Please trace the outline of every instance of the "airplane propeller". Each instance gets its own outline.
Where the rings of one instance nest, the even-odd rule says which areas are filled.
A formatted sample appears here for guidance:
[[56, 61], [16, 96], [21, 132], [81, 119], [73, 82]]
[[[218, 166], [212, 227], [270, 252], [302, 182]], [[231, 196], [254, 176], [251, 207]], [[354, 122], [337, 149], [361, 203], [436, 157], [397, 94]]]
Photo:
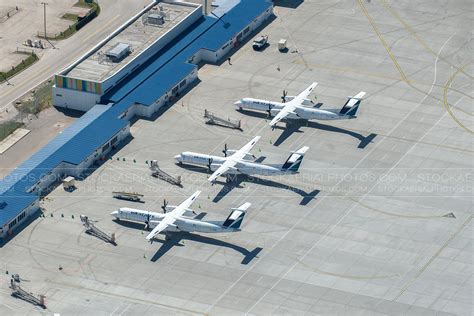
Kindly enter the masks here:
[[271, 103], [270, 105], [269, 103], [267, 112], [268, 114], [268, 118], [269, 118], [273, 115], [271, 113], [272, 107]]
[[208, 160], [208, 165], [207, 166], [209, 171], [211, 172], [211, 170], [212, 172], [211, 167], [213, 160], [214, 159], [210, 158]]
[[222, 151], [224, 155], [224, 157], [227, 157], [227, 152], [228, 150], [227, 143], [225, 143], [224, 148], [224, 150]]
[[163, 204], [161, 208], [162, 208], [164, 214], [168, 213], [167, 212], [167, 208], [166, 208], [168, 204], [167, 200], [165, 198], [163, 201]]
[[150, 216], [150, 212], [147, 213], [147, 218], [145, 222], [145, 226], [144, 229], [147, 230], [149, 229]]
[[285, 103], [286, 101], [287, 91], [285, 90], [283, 90], [283, 93], [281, 97], [282, 101], [282, 103]]

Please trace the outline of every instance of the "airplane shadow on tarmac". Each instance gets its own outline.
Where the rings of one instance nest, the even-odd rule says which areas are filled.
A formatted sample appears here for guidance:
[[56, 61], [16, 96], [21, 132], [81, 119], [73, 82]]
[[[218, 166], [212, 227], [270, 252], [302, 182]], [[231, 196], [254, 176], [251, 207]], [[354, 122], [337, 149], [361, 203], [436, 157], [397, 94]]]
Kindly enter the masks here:
[[[184, 245], [183, 240], [186, 240], [208, 244], [232, 249], [242, 254], [244, 257], [240, 263], [246, 265], [256, 258], [263, 248], [257, 247], [250, 251], [243, 247], [220, 240], [209, 237], [186, 232], [175, 232], [173, 233], [169, 233], [169, 237], [167, 240], [155, 239], [153, 241], [163, 244], [161, 246], [151, 259], [152, 263], [158, 260], [174, 247], [183, 247]], [[114, 220], [115, 223], [128, 228], [144, 230], [144, 225], [141, 223]], [[197, 215], [197, 219], [201, 219], [206, 215], [205, 211]]]
[[168, 252], [172, 248], [176, 246], [181, 247], [185, 245], [181, 241], [186, 240], [208, 244], [227, 248], [232, 249], [242, 254], [244, 257], [241, 262], [241, 264], [246, 265], [256, 258], [263, 248], [257, 246], [254, 250], [250, 251], [243, 247], [230, 243], [217, 239], [212, 238], [205, 236], [194, 234], [186, 232], [180, 232], [176, 233], [172, 233], [169, 238], [165, 241], [160, 239], [155, 239], [155, 241], [163, 244], [160, 248], [151, 259], [151, 261], [155, 262]]
[[[250, 183], [254, 183], [259, 185], [283, 189], [291, 191], [296, 193], [303, 197], [299, 204], [302, 205], [306, 205], [316, 197], [320, 190], [314, 190], [310, 192], [305, 192], [304, 190], [285, 184], [277, 182], [272, 180], [260, 178], [244, 175], [231, 175], [231, 182], [220, 181], [216, 181], [215, 184], [219, 184], [223, 185], [221, 190], [217, 194], [212, 201], [216, 203], [226, 196], [229, 192], [236, 188], [244, 188], [243, 182]], [[198, 172], [206, 174], [211, 174], [206, 167], [186, 165], [184, 164], [178, 164], [178, 166], [184, 169], [189, 170], [194, 172]], [[260, 162], [265, 159], [265, 157], [261, 157], [256, 160]]]
[[216, 181], [216, 184], [222, 184], [223, 186], [213, 200], [213, 202], [217, 203], [231, 191], [235, 188], [242, 188], [242, 182], [246, 182], [271, 187], [288, 190], [296, 193], [302, 197], [302, 199], [298, 205], [306, 205], [315, 198], [317, 194], [319, 194], [320, 190], [314, 190], [310, 192], [305, 192], [304, 190], [285, 184], [281, 183], [271, 180], [254, 177], [243, 175], [239, 175], [233, 177], [231, 182]]
[[[287, 120], [286, 127], [279, 126], [275, 126], [275, 129], [283, 130], [278, 139], [274, 142], [274, 146], [278, 146], [281, 144], [294, 133], [302, 133], [301, 127], [305, 127], [314, 128], [322, 130], [344, 134], [354, 137], [360, 141], [358, 148], [362, 149], [372, 142], [377, 135], [372, 133], [367, 136], [365, 136], [359, 133], [352, 131], [329, 125], [319, 123], [314, 121], [296, 120]], [[239, 112], [245, 115], [261, 118], [268, 118], [267, 114], [253, 111], [239, 110]]]

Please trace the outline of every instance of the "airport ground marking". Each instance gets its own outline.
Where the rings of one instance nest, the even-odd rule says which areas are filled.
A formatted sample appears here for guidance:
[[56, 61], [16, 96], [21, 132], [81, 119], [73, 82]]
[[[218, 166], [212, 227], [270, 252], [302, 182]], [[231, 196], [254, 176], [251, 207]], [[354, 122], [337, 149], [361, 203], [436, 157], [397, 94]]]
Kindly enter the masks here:
[[[330, 233], [351, 213], [354, 206], [352, 206], [337, 222], [327, 229], [323, 236], [317, 241], [302, 255], [300, 259], [293, 264], [258, 300], [247, 310], [246, 315], [265, 298], [267, 294], [275, 288], [299, 263], [304, 260], [309, 253]], [[305, 216], [303, 216], [274, 244], [271, 249], [272, 249], [277, 245], [298, 225], [303, 221], [310, 212], [326, 198], [331, 195], [326, 195], [319, 199], [312, 209], [310, 209]], [[346, 174], [349, 174], [355, 170], [383, 141], [382, 140], [362, 157], [355, 166], [350, 169]], [[223, 297], [231, 290], [240, 279], [242, 279], [251, 269], [243, 273], [239, 279], [225, 292], [221, 296], [211, 307], [211, 308]], [[389, 134], [393, 133], [398, 127], [416, 108], [413, 108], [410, 112], [406, 114], [405, 118], [399, 121], [392, 129]], [[340, 183], [344, 181], [344, 177], [343, 177], [332, 187], [337, 187]], [[361, 199], [361, 200], [367, 195], [372, 191], [367, 192]], [[373, 184], [372, 189], [375, 187], [378, 182]], [[395, 167], [394, 165], [387, 173], [391, 171]], [[311, 134], [314, 135], [315, 131]], [[402, 157], [399, 161], [401, 161]]]
[[[449, 104], [447, 101], [447, 90], [451, 89], [450, 81], [460, 72], [467, 76], [471, 81], [474, 77], [467, 73], [465, 70], [466, 65], [459, 67], [452, 63], [444, 57], [434, 51], [417, 33], [405, 20], [403, 20], [396, 10], [385, 0], [379, 0], [383, 5], [404, 27], [425, 49], [436, 56], [437, 60], [438, 58], [457, 70], [453, 75], [448, 82], [444, 87], [444, 96], [443, 101], [445, 105], [446, 109], [455, 122], [465, 130], [472, 134], [473, 134], [473, 131], [462, 124], [455, 116], [452, 112], [450, 108], [454, 108], [468, 115], [472, 116], [472, 114], [462, 109], [451, 106]], [[473, 97], [460, 91], [456, 91], [472, 99]]]
[[[299, 59], [304, 65], [307, 69], [311, 69], [310, 68], [307, 61], [305, 59], [303, 55], [304, 54], [301, 54], [297, 46], [296, 42], [292, 37], [292, 36], [288, 30], [288, 29], [284, 24], [284, 19], [278, 13], [277, 17], [282, 27], [285, 31], [287, 35], [288, 39], [292, 41], [295, 48], [295, 52], [296, 52], [299, 58]], [[278, 68], [279, 70], [279, 65]]]
[[[350, 214], [356, 204], [354, 203], [352, 207], [330, 228], [326, 232], [313, 246], [304, 253], [300, 260], [300, 261], [304, 260], [309, 253]], [[251, 310], [261, 302], [263, 298], [279, 284], [282, 279], [298, 265], [299, 261], [297, 261], [264, 293], [247, 311], [246, 314], [249, 314]], [[390, 131], [389, 135], [393, 133], [419, 106], [422, 106], [420, 101], [419, 105], [408, 112], [403, 119], [398, 122]], [[348, 175], [359, 166], [383, 141], [383, 140], [375, 146], [363, 157], [359, 161], [352, 169], [347, 172]], [[384, 174], [390, 173], [419, 142], [418, 140], [398, 161]], [[300, 220], [293, 225], [279, 240], [276, 244], [277, 244], [291, 231], [306, 217], [304, 215]], [[364, 12], [370, 21], [373, 27], [377, 30], [377, 34], [379, 34], [375, 25], [362, 4], [361, 0], [358, 0]], [[446, 114], [443, 114], [440, 118], [420, 139], [420, 141], [441, 121]], [[373, 184], [371, 189], [360, 198], [361, 200], [371, 193], [379, 182], [379, 180]], [[429, 95], [413, 86], [405, 76], [405, 82], [415, 89], [421, 91], [425, 96], [423, 100]], [[387, 50], [389, 54], [394, 62], [399, 66], [389, 49]], [[397, 67], [399, 70], [403, 78], [404, 75], [403, 70]], [[327, 195], [318, 200], [319, 203], [327, 197]], [[380, 35], [379, 37], [383, 43], [387, 44]], [[250, 270], [249, 270], [240, 277], [242, 278]], [[340, 184], [341, 180], [334, 187]], [[222, 298], [225, 294], [223, 292]], [[230, 290], [229, 288], [226, 292]]]
[[474, 132], [463, 124], [453, 113], [451, 109], [451, 107], [447, 100], [448, 92], [453, 81], [460, 72], [463, 72], [463, 69], [467, 67], [470, 63], [467, 64], [463, 66], [453, 73], [446, 83], [445, 88], [444, 86], [443, 100], [444, 106], [447, 112], [456, 123], [462, 128], [466, 131], [471, 134], [474, 134]]
[[[437, 56], [436, 52], [421, 38], [418, 34], [406, 21], [402, 19], [398, 12], [385, 0], [379, 0], [386, 9], [390, 12], [417, 41], [428, 51], [434, 55]], [[439, 60], [440, 59], [459, 71], [460, 71], [465, 75], [472, 80], [474, 77], [463, 71], [463, 67], [459, 67], [452, 63], [444, 57], [439, 56]]]
[[383, 214], [389, 216], [401, 218], [423, 219], [428, 219], [441, 218], [448, 217], [447, 215], [451, 213], [439, 215], [413, 215], [396, 213], [384, 211], [370, 206], [352, 197], [349, 197], [350, 200], [360, 205], [366, 209], [370, 210], [374, 212]]
[[392, 61], [395, 66], [399, 72], [403, 80], [404, 81], [408, 83], [408, 80], [403, 70], [396, 59], [391, 50], [389, 46], [386, 42], [384, 38], [378, 29], [372, 18], [369, 14], [367, 10], [362, 1], [363, 0], [358, 0], [360, 6], [363, 12], [369, 21], [372, 27], [376, 33], [380, 41], [383, 45]]
[[159, 303], [155, 301], [143, 299], [125, 295], [118, 294], [96, 289], [94, 289], [79, 285], [64, 283], [66, 282], [60, 282], [53, 280], [47, 280], [48, 283], [54, 284], [68, 288], [73, 288], [84, 291], [92, 292], [98, 294], [114, 297], [120, 298], [128, 301], [132, 301], [140, 303], [143, 303], [151, 305], [159, 306], [170, 309], [175, 310], [196, 314], [201, 315], [207, 315], [199, 311], [172, 305], [168, 304]]
[[[438, 100], [438, 98], [432, 96], [418, 88], [406, 77], [402, 69], [395, 58], [382, 35], [379, 31], [372, 18], [369, 14], [367, 10], [361, 0], [357, 0], [363, 11], [386, 50], [403, 79], [407, 84], [416, 90], [426, 95]], [[474, 134], [474, 132], [461, 123], [452, 112], [449, 105], [447, 101], [447, 92], [449, 89], [452, 79], [460, 72], [464, 72], [464, 68], [468, 65], [465, 65], [457, 70], [446, 84], [444, 88], [444, 97], [443, 101], [447, 110], [449, 114], [458, 125], [469, 133]], [[433, 53], [441, 59], [442, 58], [439, 54]], [[473, 77], [467, 74], [465, 74], [470, 78]]]
[[322, 270], [312, 267], [309, 265], [301, 261], [296, 258], [293, 258], [300, 264], [308, 269], [318, 273], [342, 278], [358, 280], [385, 279], [387, 278], [400, 277], [400, 274], [398, 273], [386, 275], [375, 275], [371, 276], [365, 275], [367, 276], [348, 275], [337, 273], [330, 272]]
[[411, 284], [416, 281], [418, 277], [422, 275], [423, 273], [427, 268], [441, 253], [455, 237], [459, 236], [458, 235], [467, 225], [472, 220], [473, 216], [471, 213], [468, 217], [458, 229], [457, 231], [452, 234], [438, 250], [422, 267], [417, 273], [402, 289], [399, 293], [392, 301], [396, 301], [401, 297]]
[[[350, 214], [355, 204], [340, 218], [338, 222], [333, 225], [326, 232], [301, 258], [301, 259], [293, 264], [255, 303], [247, 310], [246, 314], [248, 315], [252, 309], [260, 303], [267, 294], [275, 288], [275, 286], [279, 284], [281, 280], [285, 278], [287, 274], [293, 270], [299, 262], [300, 262], [331, 232]], [[234, 282], [234, 284], [227, 289], [208, 310], [208, 311], [220, 301], [246, 274], [252, 270], [252, 268], [242, 274], [240, 278]], [[283, 240], [301, 221], [305, 219], [308, 214], [307, 212], [306, 216], [301, 217], [300, 220], [295, 223], [271, 248], [271, 250]], [[359, 161], [347, 174], [351, 173], [354, 170], [377, 148], [376, 144], [364, 157], [362, 157]], [[389, 135], [393, 133], [398, 127], [416, 108], [407, 113], [404, 119], [399, 121], [392, 129], [389, 133]], [[406, 155], [405, 153], [399, 160], [391, 169], [386, 172], [388, 173], [394, 169]], [[375, 187], [378, 181], [372, 186], [372, 189], [363, 196], [361, 200], [371, 192]], [[441, 117], [430, 129], [422, 138], [443, 118]], [[317, 205], [329, 195], [326, 195], [319, 199]], [[340, 184], [342, 181], [341, 179], [334, 187]], [[410, 148], [414, 148], [418, 142], [417, 142]], [[378, 145], [379, 145], [383, 142], [379, 142]]]
[[[325, 69], [330, 71], [341, 72], [349, 72], [361, 75], [360, 74], [376, 78], [391, 80], [395, 80], [400, 81], [401, 79], [400, 77], [385, 75], [381, 73], [377, 73], [354, 68], [346, 67], [342, 67], [326, 64], [320, 64], [308, 63], [309, 68], [314, 68]], [[424, 81], [408, 79], [408, 83], [413, 84], [425, 85], [437, 87], [444, 88], [444, 85], [440, 84], [425, 82]], [[474, 99], [474, 97], [458, 89], [450, 87], [450, 91], [456, 92], [465, 96], [471, 99]], [[300, 59], [296, 59], [291, 62], [299, 65], [301, 63]], [[454, 108], [467, 114], [472, 116], [472, 114], [458, 108]], [[440, 101], [442, 100], [433, 96], [429, 96]], [[422, 93], [426, 94], [425, 92]]]

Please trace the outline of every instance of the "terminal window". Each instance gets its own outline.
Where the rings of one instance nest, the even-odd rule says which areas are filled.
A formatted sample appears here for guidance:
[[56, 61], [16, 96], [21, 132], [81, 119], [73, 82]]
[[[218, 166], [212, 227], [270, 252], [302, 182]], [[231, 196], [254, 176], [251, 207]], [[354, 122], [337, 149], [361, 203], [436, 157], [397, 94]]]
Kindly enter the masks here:
[[17, 217], [18, 222], [22, 220], [26, 215], [25, 211], [24, 213], [23, 211], [18, 217], [18, 219]]
[[109, 148], [110, 144], [108, 142], [107, 144], [103, 146], [102, 151], [103, 153], [105, 151]]
[[13, 221], [9, 223], [9, 228], [11, 229], [17, 222], [17, 221], [15, 218]]

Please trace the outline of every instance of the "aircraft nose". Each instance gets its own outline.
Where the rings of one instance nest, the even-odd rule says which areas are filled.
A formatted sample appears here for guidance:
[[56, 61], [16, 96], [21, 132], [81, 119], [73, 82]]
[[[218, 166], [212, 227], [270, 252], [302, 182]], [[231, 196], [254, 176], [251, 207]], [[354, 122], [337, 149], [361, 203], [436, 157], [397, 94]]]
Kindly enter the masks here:
[[239, 107], [240, 106], [242, 105], [242, 101], [240, 100], [236, 102], [235, 101], [234, 105]]
[[111, 212], [110, 215], [116, 217], [118, 216], [119, 212], [118, 210]]
[[182, 156], [181, 158], [181, 154], [174, 156], [174, 159], [179, 162], [181, 162]]

